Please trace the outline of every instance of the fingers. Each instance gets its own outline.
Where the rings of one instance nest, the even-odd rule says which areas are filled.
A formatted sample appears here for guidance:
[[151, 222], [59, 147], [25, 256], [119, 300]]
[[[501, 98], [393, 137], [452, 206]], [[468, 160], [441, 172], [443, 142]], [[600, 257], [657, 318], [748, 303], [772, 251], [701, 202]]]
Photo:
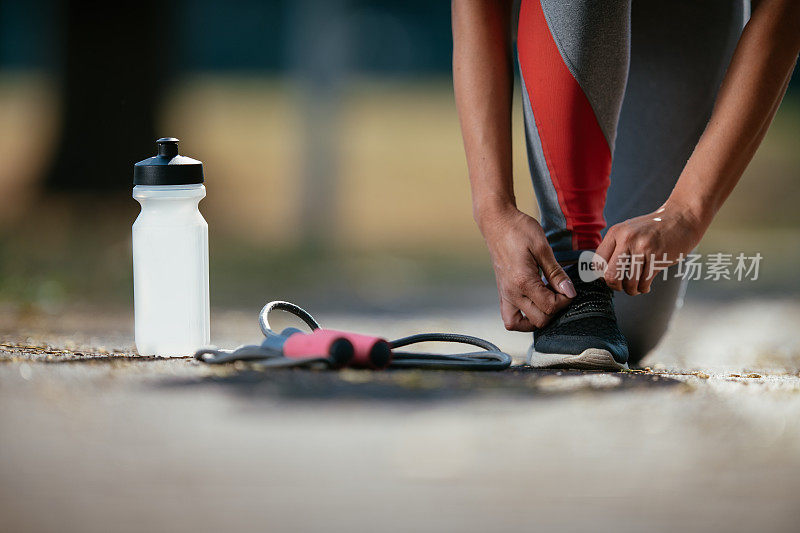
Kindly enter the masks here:
[[[567, 274], [556, 260], [552, 250], [549, 246], [543, 246], [541, 250], [538, 250], [536, 260], [550, 286], [556, 291], [569, 298], [574, 298], [577, 294], [575, 287]], [[533, 295], [526, 294], [529, 298], [533, 299]]]
[[626, 270], [622, 284], [623, 290], [629, 295], [635, 295], [639, 294], [638, 287], [641, 274], [641, 262], [637, 256], [630, 256], [630, 261]]
[[638, 294], [647, 294], [650, 290], [650, 286], [657, 273], [653, 267], [652, 257], [649, 258], [645, 256], [642, 266], [641, 275], [637, 287]]
[[640, 281], [638, 289], [640, 294], [645, 294], [649, 293], [651, 289], [651, 285], [657, 274], [655, 272], [652, 276], [644, 277]]
[[624, 290], [628, 294], [638, 294], [639, 273], [635, 270], [637, 265], [632, 263], [631, 255], [624, 228], [622, 230], [619, 225], [611, 227], [595, 252], [608, 262], [604, 276], [608, 286], [614, 290], [620, 291]]
[[514, 331], [531, 331], [546, 326], [554, 316], [569, 305], [570, 299], [563, 295], [555, 292], [544, 285], [540, 278], [524, 283], [519, 294], [503, 296], [501, 291], [500, 305], [501, 315], [506, 329]]
[[525, 317], [519, 309], [501, 296], [500, 301], [500, 309], [501, 315], [505, 328], [510, 331], [531, 332], [536, 329], [532, 323]]
[[622, 286], [625, 292], [630, 295], [636, 295], [649, 292], [649, 287], [656, 273], [651, 273], [650, 270], [653, 258], [645, 253], [632, 253], [628, 252], [625, 261], [627, 267], [624, 273], [624, 278], [622, 282]]
[[[646, 260], [646, 255], [641, 253], [633, 254], [625, 244], [617, 244], [609, 260], [604, 277], [608, 286], [614, 290], [623, 291], [630, 295], [637, 295], [644, 292], [645, 285], [649, 290], [649, 282], [647, 281], [648, 269], [648, 264]], [[639, 284], [643, 284], [641, 290]]]
[[545, 286], [541, 279], [537, 278], [528, 281], [522, 287], [523, 297], [528, 300], [547, 317], [551, 317], [567, 307], [572, 299], [564, 295], [554, 291], [549, 286]]
[[548, 324], [552, 318], [552, 314], [545, 313], [540, 309], [529, 299], [524, 296], [517, 301], [519, 307], [525, 315], [530, 324], [536, 329], [542, 328]]
[[614, 290], [619, 291], [623, 289], [622, 282], [625, 276], [624, 266], [619, 259], [627, 254], [627, 249], [617, 246], [610, 255], [604, 277], [608, 286]]
[[[607, 267], [604, 276], [607, 285], [614, 290], [622, 290], [631, 295], [638, 294], [639, 278], [641, 273], [637, 273], [635, 266], [630, 264], [630, 254], [627, 246], [624, 240], [617, 240], [617, 234], [616, 227], [612, 227], [596, 250], [596, 254], [600, 256], [607, 261]], [[622, 258], [626, 258], [624, 262]]]

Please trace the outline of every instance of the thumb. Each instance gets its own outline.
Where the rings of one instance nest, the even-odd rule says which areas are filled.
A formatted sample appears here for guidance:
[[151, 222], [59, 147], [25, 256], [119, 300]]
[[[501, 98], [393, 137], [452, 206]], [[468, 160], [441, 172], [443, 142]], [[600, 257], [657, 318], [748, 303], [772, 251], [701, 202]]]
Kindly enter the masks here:
[[553, 289], [570, 298], [574, 298], [577, 294], [575, 287], [569, 277], [556, 260], [550, 247], [547, 245], [543, 251], [537, 259], [542, 270], [545, 278]]

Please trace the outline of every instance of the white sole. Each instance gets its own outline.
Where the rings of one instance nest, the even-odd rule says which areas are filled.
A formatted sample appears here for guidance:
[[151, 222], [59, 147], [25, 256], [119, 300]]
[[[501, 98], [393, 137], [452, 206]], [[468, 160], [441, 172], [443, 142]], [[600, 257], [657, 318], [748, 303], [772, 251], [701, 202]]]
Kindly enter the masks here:
[[527, 364], [534, 368], [562, 368], [588, 370], [599, 370], [616, 371], [629, 369], [627, 363], [623, 364], [617, 363], [609, 351], [601, 349], [593, 348], [588, 349], [579, 354], [555, 354], [541, 353], [537, 352], [531, 347], [528, 353]]

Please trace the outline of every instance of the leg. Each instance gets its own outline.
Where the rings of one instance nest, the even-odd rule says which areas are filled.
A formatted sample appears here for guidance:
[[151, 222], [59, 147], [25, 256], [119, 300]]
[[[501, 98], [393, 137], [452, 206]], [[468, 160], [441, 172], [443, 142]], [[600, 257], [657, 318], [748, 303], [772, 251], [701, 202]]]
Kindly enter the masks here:
[[[726, 0], [707, 1], [678, 0], [670, 2], [633, 2], [631, 18], [631, 57], [628, 84], [619, 122], [617, 144], [604, 216], [609, 226], [655, 210], [666, 200], [709, 119], [716, 94], [749, 11], [746, 2]], [[615, 303], [619, 324], [628, 341], [631, 362], [638, 362], [659, 342], [685, 289], [681, 281], [670, 274], [666, 281], [656, 279], [649, 294], [632, 297], [622, 293], [616, 294]]]
[[600, 233], [604, 226], [603, 213], [609, 179], [618, 118], [626, 83], [629, 57], [629, 23], [630, 5], [627, 0], [618, 1], [582, 0], [568, 3], [557, 0], [523, 0], [520, 8], [517, 43], [522, 83], [529, 162], [545, 231], [558, 259], [567, 261], [576, 258], [580, 250], [595, 249], [600, 241]]
[[[523, 0], [520, 10], [517, 42], [522, 83], [529, 162], [545, 232], [558, 260], [564, 263], [574, 262], [582, 250], [594, 250], [599, 245], [604, 225], [603, 213], [609, 181], [618, 118], [626, 83], [629, 57], [629, 26], [630, 4], [628, 0], [578, 0], [568, 3], [557, 0]], [[602, 279], [588, 282], [579, 279], [576, 266], [572, 264], [565, 268], [576, 286], [577, 295], [566, 310], [535, 333], [528, 364], [539, 367], [564, 367], [615, 370], [626, 367], [628, 348], [616, 322], [610, 291]]]

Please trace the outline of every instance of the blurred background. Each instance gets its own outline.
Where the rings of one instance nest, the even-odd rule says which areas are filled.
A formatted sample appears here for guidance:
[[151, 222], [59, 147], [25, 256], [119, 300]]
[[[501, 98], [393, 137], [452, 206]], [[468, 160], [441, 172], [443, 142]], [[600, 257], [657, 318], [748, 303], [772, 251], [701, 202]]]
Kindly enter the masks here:
[[[204, 161], [208, 196], [200, 205], [210, 227], [212, 308], [249, 310], [275, 298], [360, 311], [495, 305], [494, 282], [488, 255], [472, 220], [467, 176], [450, 75], [451, 47], [449, 2], [420, 0], [240, 0], [224, 2], [211, 0], [113, 2], [36, 0], [0, 0], [0, 305], [4, 330], [38, 317], [101, 306], [132, 319], [131, 227], [139, 208], [131, 196], [133, 163], [154, 154], [156, 137], [180, 137], [180, 152]], [[796, 294], [800, 288], [800, 215], [796, 205], [800, 170], [800, 84], [796, 73], [788, 94], [756, 158], [705, 239], [702, 251], [763, 254], [759, 282], [698, 284], [691, 290], [720, 298], [739, 297], [743, 292]], [[519, 205], [529, 213], [537, 213], [526, 162], [520, 104], [516, 94], [514, 165]]]

